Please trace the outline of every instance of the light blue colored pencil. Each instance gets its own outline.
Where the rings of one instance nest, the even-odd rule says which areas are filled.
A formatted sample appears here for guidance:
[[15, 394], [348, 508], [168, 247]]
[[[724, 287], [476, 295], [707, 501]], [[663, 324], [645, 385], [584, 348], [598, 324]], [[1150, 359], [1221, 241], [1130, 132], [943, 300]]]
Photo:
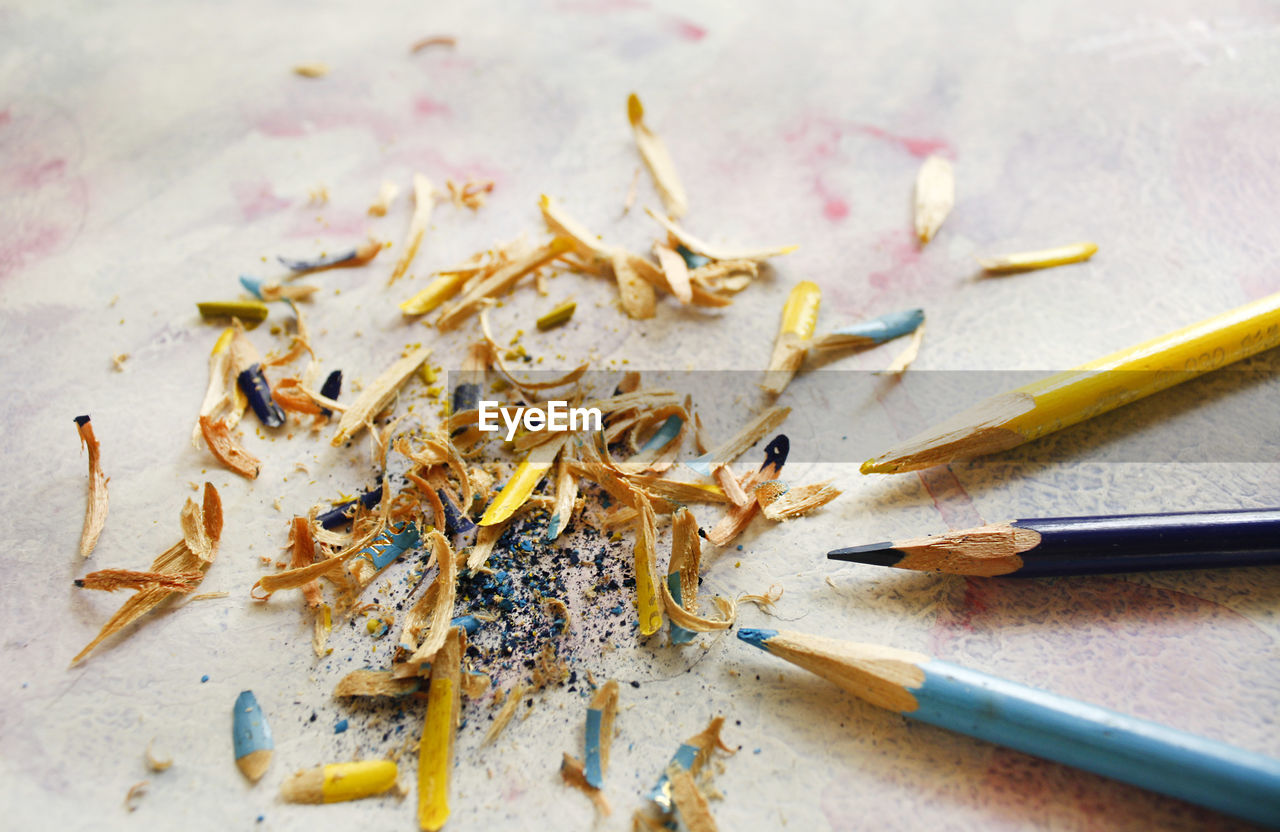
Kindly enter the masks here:
[[869, 702], [912, 718], [1105, 776], [1272, 827], [1280, 828], [1280, 760], [991, 676], [917, 653], [874, 645], [840, 641], [791, 632], [743, 628], [737, 633], [740, 639], [821, 676]]
[[252, 691], [246, 690], [240, 693], [233, 708], [233, 747], [237, 766], [250, 781], [257, 782], [264, 774], [271, 760], [274, 744], [270, 727], [256, 698]]

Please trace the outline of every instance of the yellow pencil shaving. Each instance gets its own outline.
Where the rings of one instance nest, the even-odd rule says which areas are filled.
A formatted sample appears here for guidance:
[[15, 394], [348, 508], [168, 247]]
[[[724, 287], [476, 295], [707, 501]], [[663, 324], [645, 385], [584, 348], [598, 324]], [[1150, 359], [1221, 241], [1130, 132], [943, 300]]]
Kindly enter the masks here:
[[576, 307], [576, 301], [565, 301], [536, 320], [536, 325], [539, 330], [545, 331], [566, 323], [573, 317]]
[[396, 784], [398, 776], [398, 765], [392, 760], [366, 760], [355, 762], [329, 764], [316, 768], [295, 773], [282, 784], [281, 796], [284, 801], [294, 803], [332, 803], [360, 799], [384, 793]]
[[703, 255], [713, 260], [761, 260], [790, 253], [799, 247], [796, 245], [781, 246], [756, 249], [742, 249], [722, 248], [706, 242], [684, 230], [671, 220], [646, 207], [648, 215], [661, 225], [677, 240], [695, 253]]
[[495, 269], [487, 270], [484, 276], [471, 283], [460, 298], [443, 308], [436, 321], [437, 328], [444, 331], [454, 328], [463, 320], [479, 309], [493, 297], [511, 290], [522, 278], [568, 252], [572, 247], [570, 241], [557, 237], [540, 247], [504, 262]]
[[937, 232], [955, 204], [955, 185], [953, 169], [949, 161], [939, 156], [929, 156], [921, 166], [916, 179], [914, 220], [916, 234], [921, 244], [929, 242]]
[[232, 345], [238, 335], [237, 327], [233, 325], [224, 329], [215, 343], [209, 358], [209, 382], [191, 438], [193, 446], [198, 447], [202, 432], [198, 417], [205, 416], [223, 423], [228, 430], [236, 425], [247, 406], [247, 399], [237, 383], [238, 370], [232, 359]]
[[635, 525], [636, 540], [634, 545], [636, 592], [640, 631], [643, 636], [653, 635], [662, 625], [662, 603], [658, 596], [655, 562], [656, 517], [647, 497], [636, 491], [632, 491], [632, 502], [638, 513]]
[[440, 652], [433, 663], [425, 719], [419, 746], [418, 781], [418, 819], [420, 828], [426, 832], [435, 832], [444, 826], [449, 816], [449, 778], [453, 762], [454, 743], [459, 713], [460, 664], [465, 638], [462, 628], [453, 628]]
[[388, 283], [390, 285], [403, 276], [415, 257], [429, 223], [436, 195], [436, 191], [430, 180], [420, 174], [414, 174], [414, 188], [415, 208], [406, 237], [403, 253], [394, 268]]
[[440, 274], [425, 288], [398, 305], [405, 316], [416, 316], [429, 313], [457, 294], [468, 280], [469, 275], [458, 273]]
[[1046, 268], [1089, 260], [1097, 251], [1099, 246], [1091, 242], [1079, 242], [1054, 248], [978, 259], [980, 265], [988, 274], [1007, 274]]
[[862, 474], [912, 471], [1008, 449], [1121, 406], [1280, 344], [1280, 292], [1163, 336], [988, 399], [862, 464]]
[[88, 415], [75, 419], [82, 447], [87, 449], [89, 474], [88, 489], [88, 496], [79, 547], [80, 555], [85, 558], [90, 556], [104, 527], [108, 512], [109, 500], [107, 487], [109, 480], [102, 471], [100, 456], [100, 447]]
[[431, 352], [430, 347], [418, 347], [394, 363], [375, 379], [344, 412], [331, 442], [332, 446], [338, 446], [368, 426], [374, 417], [388, 406], [399, 390]]
[[307, 62], [294, 66], [293, 72], [302, 77], [316, 79], [324, 77], [331, 71], [326, 63], [322, 62]]
[[551, 462], [540, 462], [532, 463], [527, 460], [520, 463], [515, 472], [487, 509], [479, 522], [480, 526], [488, 526], [505, 521], [526, 501], [551, 467]]
[[201, 316], [206, 321], [223, 319], [233, 317], [243, 321], [248, 329], [252, 329], [268, 317], [269, 310], [266, 304], [261, 301], [253, 300], [249, 301], [199, 302], [197, 306]]
[[687, 197], [672, 160], [664, 142], [643, 123], [644, 109], [638, 97], [633, 92], [628, 99], [628, 118], [632, 127], [637, 148], [654, 181], [668, 216], [679, 220], [687, 211]]
[[630, 483], [650, 496], [659, 497], [683, 503], [694, 502], [723, 504], [731, 501], [721, 486], [710, 483], [688, 482], [653, 476], [641, 476], [630, 477]]
[[802, 281], [792, 289], [784, 306], [779, 330], [762, 389], [774, 395], [781, 394], [803, 362], [810, 341], [816, 328], [821, 299], [821, 290], [814, 282]]

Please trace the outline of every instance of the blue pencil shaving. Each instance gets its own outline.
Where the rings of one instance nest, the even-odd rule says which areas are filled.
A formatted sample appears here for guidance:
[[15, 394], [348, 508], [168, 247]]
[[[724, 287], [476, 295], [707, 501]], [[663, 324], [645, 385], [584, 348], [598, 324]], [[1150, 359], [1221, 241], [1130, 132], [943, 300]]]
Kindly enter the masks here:
[[813, 349], [865, 348], [879, 345], [913, 332], [921, 326], [925, 317], [922, 309], [911, 309], [890, 313], [843, 327], [815, 339], [813, 343]]
[[[320, 392], [325, 398], [336, 401], [341, 394], [342, 380], [342, 370], [334, 370], [329, 374], [321, 388]], [[332, 415], [332, 409], [321, 407], [322, 414], [327, 417]]]
[[359, 265], [372, 259], [381, 250], [382, 245], [375, 241], [370, 241], [354, 249], [330, 255], [324, 255], [310, 260], [294, 259], [278, 256], [277, 260], [289, 270], [296, 273], [309, 272], [347, 265]]
[[670, 812], [673, 808], [670, 784], [666, 771], [673, 765], [696, 775], [715, 747], [729, 753], [730, 748], [724, 744], [720, 737], [720, 733], [724, 720], [724, 716], [715, 716], [702, 732], [686, 740], [678, 748], [655, 785], [646, 795], [647, 799], [653, 802], [665, 812]]
[[585, 737], [585, 753], [584, 776], [588, 784], [597, 789], [603, 788], [603, 775], [608, 766], [609, 754], [613, 732], [613, 724], [618, 702], [618, 685], [616, 680], [609, 680], [593, 696], [587, 714]]
[[640, 453], [655, 451], [659, 450], [673, 440], [679, 433], [684, 424], [681, 417], [674, 415], [666, 419], [656, 432], [641, 446]]
[[[694, 640], [697, 634], [672, 622], [670, 626], [670, 640], [672, 644], [687, 644]], [[667, 582], [670, 593], [677, 604], [683, 604], [681, 578], [680, 572], [676, 571], [667, 575]]]
[[[672, 810], [672, 804], [669, 780], [665, 769], [655, 785], [645, 797], [658, 805], [665, 813]], [[681, 744], [671, 759], [669, 765], [675, 765], [685, 770], [690, 770], [700, 749], [694, 745]]]
[[451, 412], [455, 414], [465, 411], [477, 409], [481, 390], [479, 384], [471, 383], [458, 384], [453, 393]]
[[238, 383], [252, 409], [260, 421], [269, 428], [279, 427], [285, 423], [286, 418], [285, 411], [272, 399], [271, 390], [259, 363], [254, 363], [238, 375]]
[[377, 569], [382, 569], [397, 559], [406, 551], [420, 544], [421, 536], [417, 526], [411, 522], [402, 522], [379, 533], [372, 543], [357, 554], [354, 558], [368, 561]]
[[352, 521], [357, 503], [361, 504], [366, 510], [371, 509], [379, 504], [383, 496], [382, 487], [378, 487], [361, 495], [359, 498], [342, 503], [328, 511], [318, 515], [317, 520], [323, 528], [330, 529], [338, 528]]
[[685, 261], [686, 265], [689, 269], [695, 269], [710, 263], [710, 259], [694, 252], [681, 243], [677, 245], [676, 249]]
[[453, 618], [450, 623], [450, 627], [462, 627], [469, 636], [474, 635], [479, 628], [481, 622], [476, 616], [468, 614]]
[[436, 493], [444, 510], [446, 526], [446, 534], [452, 536], [469, 532], [476, 528], [475, 524], [462, 514], [443, 489], [437, 489]]
[[261, 708], [252, 691], [246, 690], [239, 693], [233, 708], [233, 748], [237, 765], [244, 775], [254, 782], [261, 778], [269, 764], [274, 748], [272, 733]]
[[246, 275], [241, 275], [238, 280], [244, 288], [252, 295], [259, 300], [265, 300], [262, 291], [263, 281], [259, 279]]
[[345, 718], [337, 722], [334, 727], [334, 734], [340, 734], [346, 732], [349, 726], [349, 721]]

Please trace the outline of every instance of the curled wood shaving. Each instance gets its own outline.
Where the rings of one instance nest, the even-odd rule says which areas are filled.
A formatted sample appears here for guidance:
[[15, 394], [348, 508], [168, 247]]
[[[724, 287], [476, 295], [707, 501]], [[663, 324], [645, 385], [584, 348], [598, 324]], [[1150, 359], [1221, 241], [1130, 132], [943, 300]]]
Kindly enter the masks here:
[[611, 815], [611, 807], [607, 800], [602, 793], [587, 782], [582, 761], [566, 753], [564, 753], [560, 772], [564, 783], [580, 790], [590, 798], [601, 815], [606, 816]]
[[148, 769], [154, 772], [161, 772], [170, 768], [173, 763], [172, 757], [166, 758], [160, 758], [155, 755], [152, 749], [154, 742], [154, 738], [148, 742], [145, 751], [145, 759]]
[[[440, 531], [433, 529], [426, 537], [431, 546], [438, 569], [436, 577], [423, 595], [406, 616], [399, 642], [414, 650], [408, 662], [419, 666], [432, 660], [435, 655], [444, 645], [451, 630], [450, 622], [453, 616], [457, 585], [457, 561], [448, 541]], [[420, 644], [418, 640], [425, 624], [427, 634]]]
[[[707, 532], [706, 539], [714, 545], [724, 547], [746, 528], [759, 510], [759, 503], [753, 499], [743, 506], [735, 506], [730, 509], [717, 525]], [[758, 485], [774, 478], [780, 473], [777, 466], [769, 465], [762, 469], [751, 472], [739, 481], [743, 491], [752, 495]]]
[[261, 577], [251, 589], [251, 595], [255, 600], [264, 601], [269, 599], [271, 595], [278, 591], [303, 587], [321, 577], [329, 576], [339, 570], [344, 562], [344, 558], [335, 556], [308, 566], [289, 570]]
[[528, 685], [524, 683], [517, 683], [509, 691], [499, 712], [495, 715], [494, 720], [481, 743], [481, 747], [487, 746], [493, 743], [506, 727], [520, 704], [524, 695], [529, 689]]
[[736, 607], [733, 601], [719, 597], [713, 599], [721, 613], [721, 618], [715, 619], [700, 616], [674, 601], [666, 582], [661, 582], [660, 587], [666, 612], [673, 623], [691, 632], [708, 632], [725, 630], [731, 627], [736, 617]]
[[729, 503], [730, 499], [724, 490], [713, 485], [688, 482], [653, 476], [635, 476], [630, 478], [630, 483], [648, 494], [659, 496], [682, 503], [713, 503], [720, 504]]
[[331, 441], [332, 446], [338, 446], [367, 426], [377, 414], [386, 409], [399, 390], [429, 355], [430, 347], [420, 347], [411, 350], [409, 354], [395, 362], [378, 376], [373, 383], [363, 389], [356, 401], [349, 406], [339, 422], [338, 429]]
[[666, 229], [669, 234], [690, 250], [714, 260], [762, 260], [786, 254], [795, 250], [799, 247], [794, 245], [755, 249], [726, 249], [705, 242], [683, 230], [673, 221], [646, 207], [646, 213]]
[[287, 411], [314, 416], [323, 416], [322, 411], [319, 405], [309, 396], [304, 391], [301, 381], [295, 377], [288, 377], [276, 382], [271, 391], [272, 399]]
[[105, 569], [90, 573], [74, 582], [80, 588], [112, 592], [122, 589], [140, 590], [146, 587], [156, 587], [168, 589], [178, 593], [189, 594], [203, 580], [204, 572], [197, 570], [175, 573], [169, 573], [127, 570], [123, 569]]
[[712, 476], [724, 492], [730, 502], [734, 505], [739, 507], [744, 506], [752, 499], [745, 493], [727, 465], [717, 464], [712, 467]]
[[433, 35], [422, 38], [410, 46], [410, 53], [416, 53], [432, 46], [445, 46], [452, 47], [456, 45], [456, 39], [454, 36], [442, 35]]
[[667, 214], [677, 220], [687, 212], [687, 199], [683, 185], [675, 169], [674, 164], [662, 140], [646, 126], [643, 120], [644, 109], [638, 97], [633, 92], [628, 99], [628, 118], [632, 127], [637, 148], [653, 179]]
[[85, 558], [90, 557], [104, 526], [108, 512], [108, 493], [107, 486], [109, 479], [104, 474], [101, 467], [100, 448], [89, 417], [84, 416], [76, 419], [82, 449], [87, 448], [89, 473], [88, 488], [88, 496], [79, 547], [81, 556]]
[[756, 499], [765, 517], [771, 520], [780, 521], [803, 515], [832, 501], [842, 493], [831, 485], [830, 480], [819, 483], [795, 487], [790, 487], [780, 479], [761, 484], [755, 491]]
[[480, 321], [483, 338], [489, 349], [489, 361], [496, 371], [510, 384], [523, 392], [553, 389], [572, 384], [581, 378], [589, 368], [589, 363], [585, 362], [578, 367], [559, 377], [540, 382], [534, 382], [518, 379], [504, 363], [501, 357], [502, 351], [497, 341], [493, 336], [488, 322], [487, 309], [480, 313]]
[[577, 478], [573, 475], [567, 449], [558, 464], [555, 485], [555, 504], [545, 536], [547, 540], [555, 540], [569, 525], [573, 517], [578, 491]]
[[124, 805], [128, 812], [132, 812], [137, 809], [137, 805], [141, 797], [145, 794], [149, 781], [143, 780], [132, 785], [128, 790], [124, 801]]
[[399, 192], [399, 187], [393, 183], [385, 180], [381, 184], [377, 198], [371, 203], [368, 209], [368, 214], [372, 216], [385, 216], [389, 208], [391, 203]]
[[390, 285], [403, 276], [415, 257], [429, 223], [436, 195], [436, 191], [430, 180], [420, 174], [414, 174], [414, 191], [415, 207], [407, 234], [402, 255], [397, 262], [388, 283]]
[[731, 462], [782, 424], [789, 415], [790, 407], [775, 406], [763, 412], [746, 425], [735, 435], [703, 456], [709, 462], [726, 463]]
[[922, 344], [925, 330], [925, 324], [921, 323], [912, 334], [911, 340], [903, 350], [883, 372], [887, 375], [900, 376], [913, 364], [917, 357]]
[[[188, 499], [180, 515], [183, 532], [183, 540], [161, 554], [153, 561], [150, 571], [172, 575], [206, 571], [214, 559], [222, 528], [221, 500], [213, 484], [205, 483], [202, 505], [196, 504], [194, 500]], [[147, 613], [178, 592], [168, 587], [144, 584], [106, 623], [96, 637], [72, 659], [72, 665], [77, 664], [104, 640]]]
[[690, 272], [684, 258], [673, 248], [659, 242], [654, 244], [653, 249], [655, 255], [672, 294], [683, 304], [688, 304], [692, 302], [692, 287], [690, 281]]
[[[305, 517], [294, 517], [291, 523], [289, 541], [292, 551], [291, 564], [292, 568], [304, 568], [315, 563], [315, 544], [311, 529], [312, 519]], [[315, 609], [322, 603], [322, 597], [318, 581], [314, 578], [301, 585], [307, 608]]]
[[[736, 599], [736, 603], [752, 603], [756, 605], [765, 613], [772, 614], [774, 605], [782, 596], [784, 591], [782, 585], [774, 584], [763, 594], [747, 594], [739, 595]], [[828, 577], [828, 584], [834, 586]]]
[[569, 247], [567, 242], [560, 238], [556, 238], [531, 252], [507, 262], [473, 283], [468, 283], [462, 297], [443, 308], [435, 324], [442, 332], [452, 329], [477, 310], [490, 298], [508, 291], [523, 277], [565, 253]]
[[238, 367], [234, 361], [231, 347], [234, 339], [241, 337], [243, 327], [237, 319], [233, 319], [233, 326], [222, 331], [209, 357], [209, 383], [199, 411], [197, 422], [193, 427], [191, 440], [193, 445], [198, 446], [202, 430], [198, 417], [208, 417], [212, 420], [223, 422], [229, 430], [237, 424], [247, 405], [247, 400], [237, 383], [238, 373], [249, 366]]
[[928, 243], [936, 233], [955, 204], [955, 185], [953, 169], [949, 161], [939, 156], [929, 156], [922, 165], [916, 178], [914, 222], [916, 234], [921, 244]]
[[656, 587], [662, 582], [657, 581], [655, 565], [655, 514], [648, 498], [641, 493], [633, 490], [631, 502], [638, 512], [635, 525], [636, 540], [634, 545], [636, 593], [641, 636], [652, 635], [662, 626], [662, 607]]
[[460, 186], [448, 179], [446, 183], [451, 200], [455, 207], [464, 207], [473, 210], [477, 210], [485, 204], [487, 194], [491, 193], [495, 186], [493, 180], [469, 181]]
[[256, 479], [260, 472], [261, 462], [242, 448], [230, 434], [227, 424], [222, 421], [213, 421], [207, 416], [200, 416], [199, 427], [209, 449], [220, 462], [230, 470], [248, 479]]
[[[758, 275], [760, 261], [752, 260], [739, 259], [714, 261], [689, 271], [689, 279], [693, 282], [721, 291], [737, 292], [749, 285], [750, 279]], [[746, 281], [731, 281], [727, 279], [734, 276], [746, 277]]]
[[288, 285], [282, 285], [275, 283], [261, 285], [259, 292], [264, 302], [284, 301], [306, 302], [310, 300], [313, 295], [321, 289], [317, 286], [304, 284]]
[[711, 814], [706, 798], [699, 789], [691, 773], [675, 764], [668, 767], [668, 776], [670, 784], [672, 802], [685, 828], [690, 832], [717, 832], [718, 828]]
[[492, 685], [491, 677], [487, 674], [480, 672], [468, 672], [461, 673], [461, 693], [471, 699], [477, 699], [483, 696]]
[[337, 698], [359, 697], [404, 696], [419, 689], [421, 681], [418, 677], [394, 678], [390, 671], [383, 671], [363, 669], [351, 672], [342, 678], [334, 688], [333, 696]]
[[641, 278], [632, 264], [634, 257], [625, 251], [615, 251], [610, 261], [619, 289], [622, 307], [629, 316], [635, 319], [645, 319], [655, 317], [656, 295], [653, 285]]

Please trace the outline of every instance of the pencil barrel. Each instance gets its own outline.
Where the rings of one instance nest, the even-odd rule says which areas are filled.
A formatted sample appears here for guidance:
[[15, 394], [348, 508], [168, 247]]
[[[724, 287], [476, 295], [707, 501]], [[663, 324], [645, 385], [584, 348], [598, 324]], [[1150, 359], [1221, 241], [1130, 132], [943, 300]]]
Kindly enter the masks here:
[[926, 675], [923, 685], [910, 691], [918, 701], [918, 709], [903, 713], [911, 718], [1085, 770], [1266, 825], [1280, 823], [1280, 761], [1268, 757], [1095, 706], [1017, 684], [935, 659], [922, 665]]
[[1040, 518], [1014, 521], [1011, 525], [1040, 533], [1041, 539], [1035, 548], [1022, 554], [1023, 566], [1015, 574], [1019, 577], [1090, 574], [1274, 564], [1280, 562], [1280, 509], [1249, 509], [1245, 510], [1089, 517]]

